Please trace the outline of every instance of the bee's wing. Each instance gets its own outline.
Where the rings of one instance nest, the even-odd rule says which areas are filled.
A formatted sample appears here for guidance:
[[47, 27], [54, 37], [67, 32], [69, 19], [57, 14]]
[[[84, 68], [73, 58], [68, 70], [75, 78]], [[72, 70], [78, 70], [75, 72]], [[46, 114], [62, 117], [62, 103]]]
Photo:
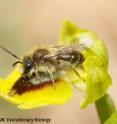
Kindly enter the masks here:
[[54, 57], [60, 55], [61, 55], [74, 50], [81, 51], [86, 49], [87, 48], [83, 45], [85, 44], [75, 44], [73, 45], [68, 45], [64, 46], [66, 45], [51, 46], [51, 52], [44, 57], [49, 58]]
[[52, 46], [52, 49], [56, 49], [54, 50], [58, 52], [60, 51], [64, 51], [73, 50], [83, 51], [82, 50], [86, 49], [86, 45], [85, 47], [84, 44], [80, 43], [79, 44], [69, 45], [64, 45]]

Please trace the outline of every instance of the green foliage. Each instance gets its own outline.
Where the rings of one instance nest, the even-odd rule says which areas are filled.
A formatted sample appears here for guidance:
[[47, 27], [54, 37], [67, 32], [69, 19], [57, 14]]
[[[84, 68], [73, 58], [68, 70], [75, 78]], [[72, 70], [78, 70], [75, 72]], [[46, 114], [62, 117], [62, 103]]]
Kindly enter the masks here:
[[[66, 20], [65, 20], [62, 27], [60, 37], [60, 44], [65, 44], [67, 45], [72, 44], [76, 44], [80, 42], [82, 42], [88, 47], [86, 50], [82, 51], [83, 56], [84, 54], [85, 60], [83, 64], [83, 68], [81, 69], [77, 68], [78, 72], [79, 70], [80, 75], [82, 75], [85, 80], [86, 81], [82, 83], [81, 82], [78, 78], [74, 80], [75, 76], [72, 76], [72, 79], [68, 80], [73, 84], [78, 83], [78, 85], [82, 85], [84, 83], [86, 85], [83, 91], [85, 95], [82, 101], [81, 102], [80, 107], [83, 108], [87, 106], [89, 104], [94, 102], [103, 96], [106, 92], [108, 88], [111, 83], [111, 79], [107, 71], [108, 69], [108, 56], [106, 48], [104, 44], [93, 32], [78, 28], [73, 24], [70, 22]], [[78, 88], [78, 90], [80, 90], [81, 91], [83, 89]], [[71, 73], [69, 73], [68, 76], [71, 75]], [[78, 86], [81, 87], [83, 86]], [[90, 46], [87, 46], [88, 45]]]

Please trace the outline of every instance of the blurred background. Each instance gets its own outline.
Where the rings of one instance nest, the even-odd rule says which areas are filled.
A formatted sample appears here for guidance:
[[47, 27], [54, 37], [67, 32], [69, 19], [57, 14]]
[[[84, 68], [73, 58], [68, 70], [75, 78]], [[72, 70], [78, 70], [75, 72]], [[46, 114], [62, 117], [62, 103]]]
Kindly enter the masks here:
[[[111, 95], [115, 102], [116, 107], [117, 105], [117, 65], [116, 67], [117, 59], [117, 47], [116, 49], [117, 43], [117, 0], [42, 0], [19, 0], [21, 1], [15, 0], [0, 0], [0, 44], [1, 44], [19, 56], [21, 56], [25, 53], [30, 50], [33, 45], [38, 44], [38, 45], [43, 44], [56, 44], [58, 41], [60, 31], [60, 27], [65, 17], [66, 18], [73, 22], [77, 25], [83, 28], [91, 30], [97, 34], [105, 43], [108, 49], [109, 55], [109, 71], [112, 77], [113, 83], [109, 91]], [[54, 106], [50, 106], [32, 110], [25, 111], [23, 110], [19, 110], [14, 106], [2, 99], [0, 99], [0, 117], [28, 117], [26, 118], [33, 117], [46, 117], [52, 119], [51, 124], [66, 124], [64, 123], [71, 124], [99, 124], [98, 117], [94, 105], [89, 105], [86, 109], [82, 110], [79, 109], [79, 104], [82, 96], [78, 91], [74, 91], [73, 97], [66, 104], [62, 105]], [[9, 74], [12, 69], [13, 69], [11, 65], [17, 60], [6, 53], [0, 49], [0, 77], [4, 77]], [[7, 122], [3, 123], [4, 124]]]

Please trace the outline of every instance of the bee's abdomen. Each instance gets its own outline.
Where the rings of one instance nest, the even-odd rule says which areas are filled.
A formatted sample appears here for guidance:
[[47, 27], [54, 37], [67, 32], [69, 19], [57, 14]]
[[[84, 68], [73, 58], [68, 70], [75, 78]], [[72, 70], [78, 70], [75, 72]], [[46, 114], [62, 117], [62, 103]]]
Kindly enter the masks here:
[[71, 63], [75, 63], [79, 64], [83, 62], [84, 61], [84, 57], [80, 52], [76, 51], [71, 51], [73, 52], [68, 52], [58, 56], [57, 59], [60, 60], [66, 61]]

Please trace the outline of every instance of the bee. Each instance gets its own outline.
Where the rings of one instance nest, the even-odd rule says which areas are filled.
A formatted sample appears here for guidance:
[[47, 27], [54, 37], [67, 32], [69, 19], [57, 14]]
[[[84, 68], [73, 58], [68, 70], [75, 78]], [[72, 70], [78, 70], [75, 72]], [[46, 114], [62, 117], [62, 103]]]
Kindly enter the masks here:
[[82, 79], [83, 80], [76, 68], [83, 64], [85, 58], [84, 57], [81, 51], [85, 50], [86, 48], [83, 43], [78, 43], [73, 45], [69, 45], [63, 46], [65, 45], [51, 46], [47, 47], [49, 48], [44, 47], [38, 48], [33, 51], [34, 52], [30, 54], [23, 57], [22, 59], [17, 56], [1, 45], [0, 46], [2, 49], [17, 59], [19, 61], [17, 61], [12, 65], [14, 66], [18, 64], [21, 64], [22, 74], [21, 72], [21, 77], [16, 81], [12, 87], [10, 92], [9, 95], [14, 95], [16, 94], [21, 95], [26, 92], [29, 91], [37, 89], [42, 88], [47, 85], [51, 85], [54, 86], [54, 84], [60, 80], [63, 75], [64, 77], [63, 73], [67, 72], [70, 69], [72, 69], [76, 75]]

